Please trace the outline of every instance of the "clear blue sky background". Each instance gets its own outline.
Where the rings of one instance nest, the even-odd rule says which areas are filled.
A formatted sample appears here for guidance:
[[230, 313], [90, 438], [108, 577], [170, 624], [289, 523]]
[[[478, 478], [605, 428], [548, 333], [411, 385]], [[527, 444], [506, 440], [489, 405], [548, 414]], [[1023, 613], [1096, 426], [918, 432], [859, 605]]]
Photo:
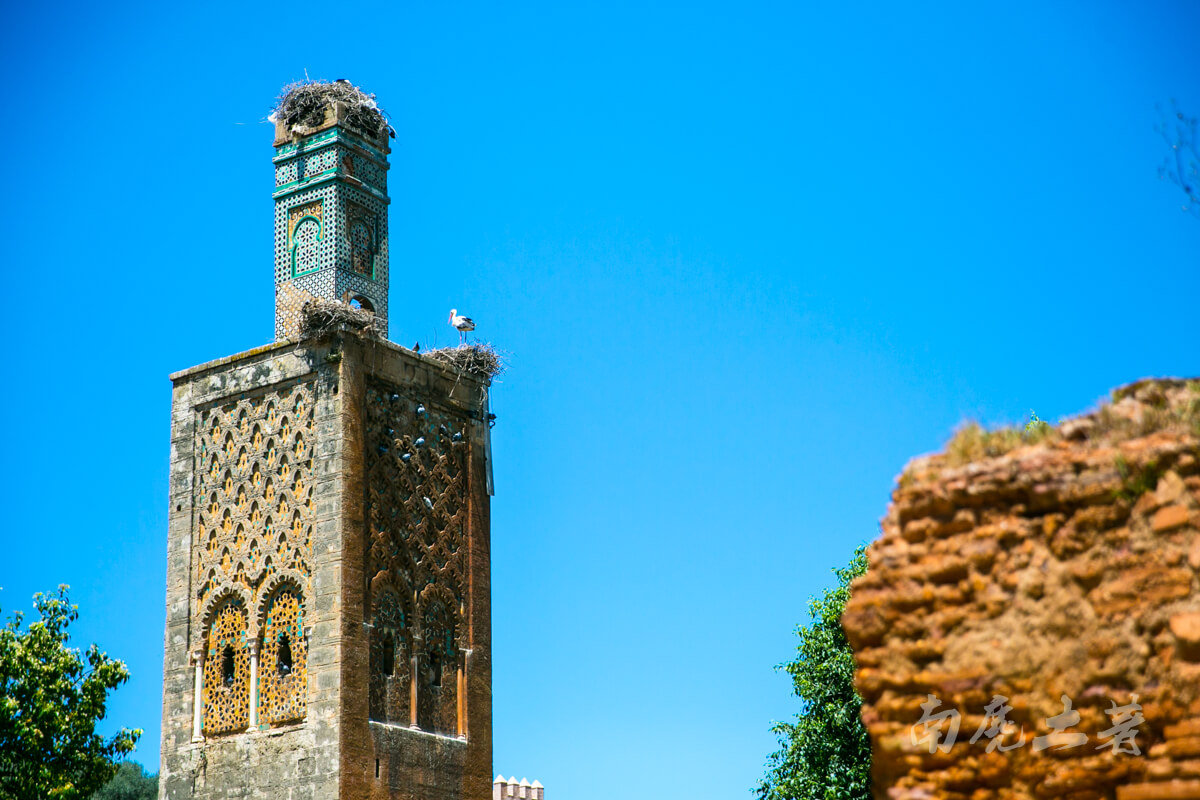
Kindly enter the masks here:
[[391, 174], [392, 334], [397, 342], [452, 343], [445, 312], [453, 305], [476, 318], [481, 336], [512, 352], [511, 371], [495, 389], [496, 498], [493, 508], [495, 771], [541, 779], [553, 800], [629, 797], [745, 797], [775, 744], [768, 725], [796, 711], [788, 679], [771, 669], [793, 653], [793, 628], [856, 545], [874, 538], [895, 478], [909, 457], [940, 448], [960, 421], [1019, 422], [1032, 408], [1049, 420], [1089, 408], [1112, 387], [1148, 375], [1200, 375], [1200, 220], [1181, 212], [1182, 192], [1155, 176], [1167, 148], [1154, 131], [1155, 105], [1172, 99], [1200, 115], [1200, 5], [1193, 3], [746, 3], [666, 5], [607, 2], [498, 4], [6, 3], [0, 28], [0, 63], [8, 88], [2, 139], [5, 382], [0, 607], [29, 609], [31, 593], [68, 582], [83, 614], [76, 633], [128, 661], [134, 679], [114, 694], [106, 724], [145, 727], [137, 758], [158, 766], [170, 371], [260, 345], [272, 338], [272, 129], [263, 123], [279, 86], [301, 77], [349, 78], [377, 95], [398, 129]]

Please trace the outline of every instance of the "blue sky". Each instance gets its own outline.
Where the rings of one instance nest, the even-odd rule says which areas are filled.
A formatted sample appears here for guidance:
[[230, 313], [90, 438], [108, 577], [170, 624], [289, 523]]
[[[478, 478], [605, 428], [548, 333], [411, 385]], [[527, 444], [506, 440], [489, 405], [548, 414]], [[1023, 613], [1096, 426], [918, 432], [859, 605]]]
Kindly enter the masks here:
[[405, 345], [455, 342], [445, 314], [452, 305], [476, 319], [480, 336], [511, 352], [511, 369], [494, 390], [497, 495], [493, 504], [494, 771], [542, 780], [552, 800], [602, 798], [624, 784], [630, 797], [746, 797], [774, 744], [769, 725], [797, 710], [787, 678], [771, 670], [794, 650], [793, 629], [857, 544], [874, 538], [896, 476], [910, 457], [940, 448], [963, 419], [1017, 423], [1032, 409], [1048, 420], [1089, 408], [1112, 387], [1149, 375], [1200, 375], [1200, 220], [1181, 212], [1182, 192], [1155, 176], [1167, 147], [1154, 131], [1159, 102], [1200, 113], [1200, 6], [1193, 3], [1082, 3], [368, 4], [295, 11], [273, 3], [6, 4], [0, 32], [0, 62], [10, 86], [3, 133], [4, 312], [1, 324], [10, 356], [0, 410], [7, 421], [0, 491], [5, 515], [0, 601], [5, 616], [64, 581], [82, 610], [76, 634], [127, 661], [134, 678], [114, 694], [105, 725], [145, 728], [137, 758], [158, 766], [170, 372], [268, 342], [272, 335], [271, 105], [279, 86], [302, 77], [348, 78], [378, 95], [398, 131], [391, 168], [391, 338]]

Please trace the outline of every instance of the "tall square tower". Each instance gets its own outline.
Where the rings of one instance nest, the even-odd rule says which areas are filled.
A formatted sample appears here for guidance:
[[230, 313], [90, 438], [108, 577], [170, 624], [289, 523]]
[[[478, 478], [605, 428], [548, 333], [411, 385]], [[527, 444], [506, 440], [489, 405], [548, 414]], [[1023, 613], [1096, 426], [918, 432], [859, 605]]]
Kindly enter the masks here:
[[[306, 798], [310, 800], [482, 800], [491, 795], [490, 526], [488, 405], [489, 379], [392, 344], [380, 335], [381, 326], [325, 325], [318, 336], [302, 337], [304, 302], [283, 308], [286, 335], [273, 344], [176, 373], [173, 380], [162, 752], [159, 798]], [[337, 260], [339, 253], [353, 254], [355, 186], [338, 178], [277, 199], [277, 250], [281, 222], [319, 216], [293, 212], [320, 199], [323, 227], [312, 271], [276, 281], [294, 299], [325, 297], [363, 276]], [[340, 124], [299, 134], [295, 154], [318, 152], [306, 139], [342, 142]], [[377, 281], [351, 291], [386, 309]], [[297, 288], [310, 275], [317, 283]]]

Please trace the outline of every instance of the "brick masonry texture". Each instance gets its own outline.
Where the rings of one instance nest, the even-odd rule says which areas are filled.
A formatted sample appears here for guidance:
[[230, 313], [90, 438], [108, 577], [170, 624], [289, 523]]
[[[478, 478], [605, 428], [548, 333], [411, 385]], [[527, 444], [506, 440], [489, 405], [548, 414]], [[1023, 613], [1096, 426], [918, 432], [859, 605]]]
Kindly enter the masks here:
[[[490, 515], [487, 488], [486, 384], [385, 341], [335, 334], [322, 339], [279, 343], [173, 374], [162, 756], [159, 798], [256, 798], [478, 800], [491, 796]], [[212, 528], [205, 520], [211, 506], [209, 489], [200, 490], [210, 437], [196, 432], [214, 408], [243, 408], [256, 398], [292, 396], [299, 385], [311, 399], [310, 479], [298, 496], [311, 497], [301, 528], [310, 535], [302, 569], [293, 569], [302, 593], [306, 661], [300, 719], [265, 720], [252, 731], [234, 730], [193, 739], [194, 677], [193, 653], [206, 647], [201, 592], [216, 598], [240, 574], [253, 584], [254, 570], [223, 572], [217, 552], [238, 536], [238, 526]], [[460, 436], [464, 467], [460, 573], [460, 676], [448, 667], [444, 685], [455, 687], [453, 708], [436, 717], [446, 732], [417, 731], [409, 724], [369, 720], [370, 652], [366, 462], [367, 432], [365, 405], [369, 384], [390, 386], [397, 406], [438, 408]], [[254, 518], [248, 504], [266, 498], [250, 493], [244, 518], [235, 516], [246, 538], [264, 535], [266, 518]], [[249, 636], [270, 626], [254, 618]], [[215, 529], [218, 541], [211, 553], [206, 541]]]
[[[1024, 798], [1147, 800], [1154, 798], [1200, 798], [1200, 421], [1200, 381], [1158, 380], [1126, 386], [1096, 412], [1064, 423], [1036, 444], [980, 445], [964, 448], [962, 435], [942, 454], [916, 459], [902, 475], [878, 539], [869, 549], [870, 570], [853, 584], [843, 623], [857, 660], [856, 682], [865, 702], [861, 713], [872, 741], [874, 796], [882, 800]], [[942, 701], [934, 713], [954, 708], [962, 714], [957, 743], [947, 752], [913, 744], [912, 731], [930, 694]], [[987, 751], [988, 737], [968, 742], [984, 722], [984, 708], [997, 694], [1008, 698], [1008, 718], [1024, 729], [1025, 745], [1005, 752]], [[1134, 740], [1142, 754], [1112, 752], [1110, 710], [1133, 701], [1134, 694], [1144, 716]], [[1085, 733], [1086, 745], [1033, 752], [1032, 739], [1052, 732], [1047, 719], [1064, 713], [1063, 695], [1080, 717], [1067, 733]], [[1015, 729], [1004, 746], [1018, 742]]]

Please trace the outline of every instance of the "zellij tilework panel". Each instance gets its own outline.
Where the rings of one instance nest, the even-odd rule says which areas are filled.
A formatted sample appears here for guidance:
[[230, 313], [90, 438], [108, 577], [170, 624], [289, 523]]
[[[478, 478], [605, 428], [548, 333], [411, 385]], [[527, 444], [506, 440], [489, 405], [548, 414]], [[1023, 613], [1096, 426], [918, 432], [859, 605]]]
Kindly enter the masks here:
[[[350, 132], [339, 128], [319, 133], [301, 142], [281, 146], [276, 160], [275, 277], [277, 287], [286, 283], [320, 298], [345, 301], [359, 299], [375, 312], [380, 333], [387, 336], [389, 266], [388, 262], [386, 154], [365, 145]], [[299, 329], [302, 299], [277, 290], [276, 339], [295, 338]]]

